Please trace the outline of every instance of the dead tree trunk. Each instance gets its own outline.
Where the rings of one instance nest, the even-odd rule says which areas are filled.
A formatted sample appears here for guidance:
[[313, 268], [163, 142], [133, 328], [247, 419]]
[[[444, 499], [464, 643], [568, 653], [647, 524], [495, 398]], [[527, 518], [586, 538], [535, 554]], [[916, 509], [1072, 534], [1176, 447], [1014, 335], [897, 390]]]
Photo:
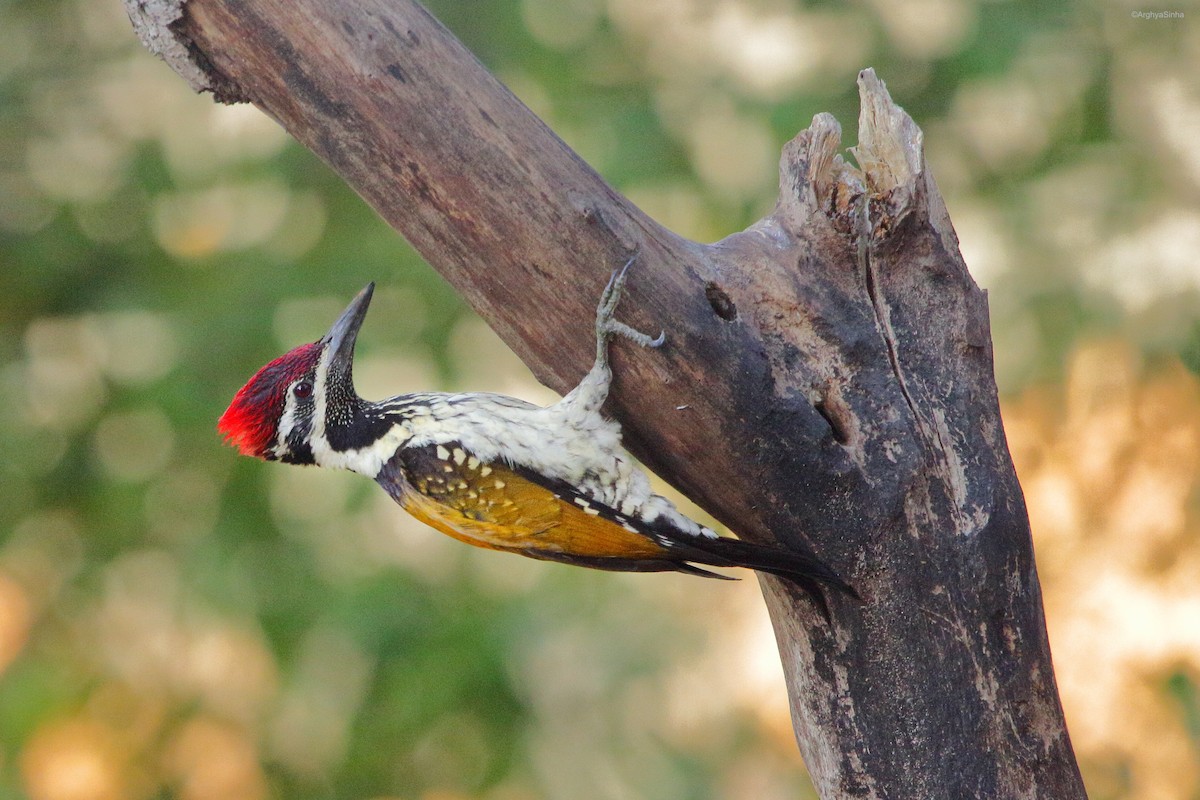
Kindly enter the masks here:
[[252, 101], [335, 169], [442, 273], [547, 385], [561, 391], [573, 385], [590, 364], [592, 306], [609, 272], [639, 245], [642, 252], [622, 315], [639, 329], [667, 329], [668, 346], [657, 352], [618, 346], [611, 412], [623, 422], [632, 452], [746, 539], [809, 545], [858, 588], [864, 603], [832, 597], [833, 628], [784, 583], [762, 579], [786, 671], [799, 745], [822, 798], [1076, 798], [1084, 796], [1057, 695], [1023, 498], [1007, 450], [994, 383], [986, 297], [966, 272], [948, 216], [923, 159], [921, 133], [870, 70], [860, 75], [862, 110], [856, 170], [838, 156], [840, 126], [824, 114], [783, 149], [779, 206], [764, 220], [711, 246], [688, 241], [662, 228], [609, 187], [417, 4], [400, 0], [125, 0], [140, 36], [196, 88], [225, 101]]

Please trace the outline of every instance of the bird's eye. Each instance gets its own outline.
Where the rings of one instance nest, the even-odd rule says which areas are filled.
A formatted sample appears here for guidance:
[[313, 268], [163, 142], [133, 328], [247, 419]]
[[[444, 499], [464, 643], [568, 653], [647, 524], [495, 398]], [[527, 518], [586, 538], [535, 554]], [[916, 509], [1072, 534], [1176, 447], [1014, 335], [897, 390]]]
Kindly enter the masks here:
[[306, 400], [312, 398], [313, 389], [312, 384], [307, 381], [302, 381], [296, 384], [295, 384], [292, 391], [295, 397], [300, 400]]

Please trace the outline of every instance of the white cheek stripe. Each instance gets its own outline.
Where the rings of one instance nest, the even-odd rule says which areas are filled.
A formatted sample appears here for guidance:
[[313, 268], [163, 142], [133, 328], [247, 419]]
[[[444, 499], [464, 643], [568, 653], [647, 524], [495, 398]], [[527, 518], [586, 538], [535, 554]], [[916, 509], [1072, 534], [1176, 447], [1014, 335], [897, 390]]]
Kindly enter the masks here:
[[314, 410], [312, 426], [310, 436], [310, 445], [315, 462], [320, 466], [336, 468], [334, 464], [328, 460], [328, 454], [333, 452], [328, 443], [326, 436], [325, 422], [327, 405], [326, 386], [330, 364], [332, 360], [332, 352], [329, 348], [325, 348], [319, 359], [313, 382], [314, 390]]
[[281, 458], [289, 453], [287, 438], [295, 428], [298, 403], [289, 386], [286, 395], [285, 406], [277, 427], [276, 441], [272, 451], [277, 458]]
[[313, 399], [314, 403], [314, 416], [312, 430], [312, 437], [324, 440], [325, 436], [325, 419], [327, 402], [326, 393], [326, 384], [333, 353], [325, 347], [319, 360], [313, 381], [314, 393]]

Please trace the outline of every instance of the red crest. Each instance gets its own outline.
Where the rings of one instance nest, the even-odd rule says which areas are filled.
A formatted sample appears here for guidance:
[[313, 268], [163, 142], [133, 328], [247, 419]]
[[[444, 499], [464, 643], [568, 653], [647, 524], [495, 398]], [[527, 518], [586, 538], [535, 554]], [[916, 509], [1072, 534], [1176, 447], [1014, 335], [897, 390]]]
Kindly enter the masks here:
[[238, 392], [218, 422], [217, 429], [231, 445], [236, 446], [243, 455], [264, 458], [273, 442], [286, 402], [285, 393], [293, 382], [308, 373], [316, 364], [322, 351], [321, 343], [311, 343], [299, 347], [272, 361], [258, 371]]

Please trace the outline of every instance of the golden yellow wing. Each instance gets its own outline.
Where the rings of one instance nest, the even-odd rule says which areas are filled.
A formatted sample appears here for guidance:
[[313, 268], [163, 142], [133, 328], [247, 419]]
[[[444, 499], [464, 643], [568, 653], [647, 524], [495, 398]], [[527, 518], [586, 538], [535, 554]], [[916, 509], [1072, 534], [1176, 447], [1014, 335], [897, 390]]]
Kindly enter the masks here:
[[677, 566], [659, 561], [669, 557], [667, 548], [637, 530], [615, 510], [584, 498], [565, 485], [557, 492], [520, 474], [506, 465], [482, 462], [454, 444], [402, 449], [381, 471], [376, 480], [414, 517], [453, 537], [479, 547], [518, 552], [530, 556], [611, 569], [673, 569]]

